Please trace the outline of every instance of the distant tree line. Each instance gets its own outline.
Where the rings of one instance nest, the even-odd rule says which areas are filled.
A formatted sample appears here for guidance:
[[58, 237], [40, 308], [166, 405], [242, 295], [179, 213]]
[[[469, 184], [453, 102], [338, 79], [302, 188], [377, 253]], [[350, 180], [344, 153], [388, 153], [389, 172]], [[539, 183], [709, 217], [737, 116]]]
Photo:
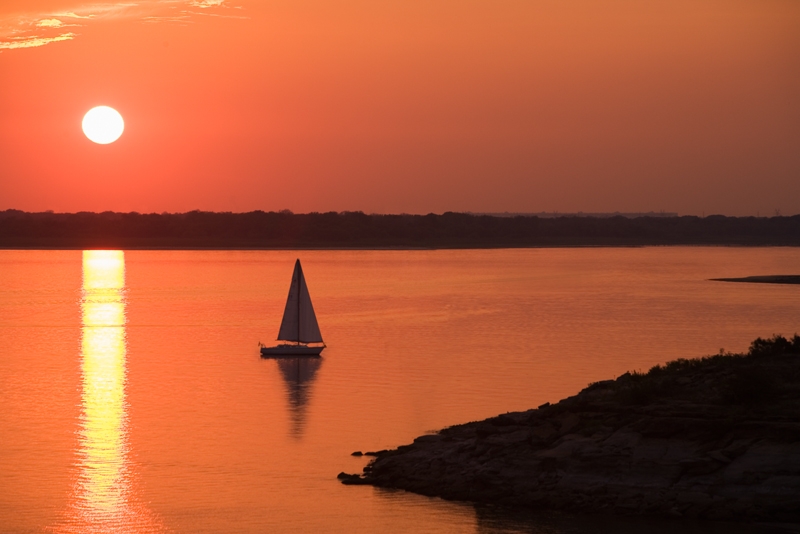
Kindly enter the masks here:
[[713, 216], [651, 217], [570, 217], [541, 218], [533, 216], [502, 217], [449, 212], [439, 215], [388, 215], [341, 212], [294, 214], [290, 211], [272, 212], [255, 211], [247, 213], [201, 212], [151, 214], [106, 212], [100, 213], [29, 213], [16, 210], [0, 211], [0, 248], [302, 248], [350, 247], [447, 248], [566, 246], [708, 245], [800, 245], [800, 216], [766, 218]]

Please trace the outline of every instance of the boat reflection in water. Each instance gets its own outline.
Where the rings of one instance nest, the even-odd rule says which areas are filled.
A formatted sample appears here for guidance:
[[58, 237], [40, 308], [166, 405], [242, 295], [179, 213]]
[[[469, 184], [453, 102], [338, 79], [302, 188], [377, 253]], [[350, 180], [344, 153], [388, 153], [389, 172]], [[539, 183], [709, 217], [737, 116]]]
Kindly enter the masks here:
[[83, 251], [83, 282], [81, 303], [82, 321], [82, 410], [77, 459], [78, 475], [67, 516], [63, 524], [55, 529], [61, 532], [153, 532], [162, 531], [149, 511], [133, 502], [131, 495], [131, 475], [129, 461], [128, 427], [125, 392], [126, 378], [126, 339], [125, 264], [123, 251]]
[[291, 419], [291, 435], [297, 439], [301, 439], [305, 426], [306, 408], [310, 399], [311, 387], [316, 374], [323, 361], [319, 358], [296, 357], [294, 358], [276, 358], [277, 364], [286, 385]]

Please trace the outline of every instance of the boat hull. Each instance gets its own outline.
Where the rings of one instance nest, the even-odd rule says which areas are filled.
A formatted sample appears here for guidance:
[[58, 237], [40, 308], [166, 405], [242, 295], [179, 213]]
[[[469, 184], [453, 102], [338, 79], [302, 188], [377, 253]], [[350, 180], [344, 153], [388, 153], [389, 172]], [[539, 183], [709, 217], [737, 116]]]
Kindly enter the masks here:
[[262, 357], [296, 357], [300, 356], [319, 357], [321, 352], [326, 347], [322, 346], [287, 345], [279, 345], [275, 347], [261, 347], [260, 351]]

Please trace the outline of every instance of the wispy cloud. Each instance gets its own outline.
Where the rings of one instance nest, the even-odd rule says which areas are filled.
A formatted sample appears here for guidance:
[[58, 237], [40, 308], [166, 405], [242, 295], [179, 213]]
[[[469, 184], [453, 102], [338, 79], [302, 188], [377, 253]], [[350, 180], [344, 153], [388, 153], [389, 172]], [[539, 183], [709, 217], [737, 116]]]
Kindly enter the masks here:
[[191, 15], [222, 18], [240, 19], [245, 20], [249, 19], [249, 17], [241, 15], [236, 15], [220, 13], [201, 12], [185, 11], [183, 12]]
[[55, 13], [54, 16], [65, 18], [88, 19], [92, 18], [96, 15], [91, 14], [85, 15], [80, 15], [73, 12], [63, 12], [61, 13]]
[[[68, 10], [46, 13], [29, 13], [13, 16], [4, 16], [0, 12], [0, 50], [41, 47], [45, 45], [74, 39], [78, 34], [70, 32], [63, 33], [65, 27], [76, 27], [98, 24], [105, 20], [131, 19], [147, 23], [191, 23], [193, 18], [199, 15], [212, 16], [222, 16], [226, 18], [247, 18], [240, 16], [227, 15], [223, 13], [232, 7], [240, 10], [241, 6], [232, 6], [225, 0], [141, 0], [136, 2], [89, 3], [75, 6]], [[192, 7], [201, 11], [191, 11]]]
[[35, 26], [38, 28], [47, 30], [50, 29], [70, 27], [80, 27], [81, 24], [65, 22], [57, 18], [46, 18], [36, 21]]
[[190, 14], [179, 14], [181, 15], [161, 16], [148, 16], [141, 18], [142, 22], [147, 23], [173, 23], [188, 24], [192, 22]]
[[205, 9], [210, 8], [222, 6], [226, 0], [191, 0], [189, 3], [191, 6]]
[[53, 37], [43, 37], [33, 36], [13, 39], [6, 41], [0, 41], [0, 50], [5, 49], [33, 48], [56, 42], [71, 40], [75, 37], [75, 34], [70, 32]]
[[54, 28], [58, 28], [64, 26], [64, 24], [61, 20], [53, 18], [43, 19], [37, 22], [35, 26], [39, 27]]

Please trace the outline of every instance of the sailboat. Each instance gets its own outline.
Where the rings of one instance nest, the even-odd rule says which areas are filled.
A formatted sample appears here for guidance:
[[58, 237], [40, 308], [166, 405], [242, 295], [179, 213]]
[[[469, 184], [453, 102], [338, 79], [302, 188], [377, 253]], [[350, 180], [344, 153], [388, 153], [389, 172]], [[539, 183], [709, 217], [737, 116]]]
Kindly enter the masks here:
[[[303, 273], [299, 258], [295, 265], [285, 309], [277, 340], [287, 342], [273, 347], [261, 347], [261, 356], [319, 356], [321, 351], [325, 348], [311, 301], [307, 285]], [[309, 345], [309, 343], [322, 343], [322, 345]]]

